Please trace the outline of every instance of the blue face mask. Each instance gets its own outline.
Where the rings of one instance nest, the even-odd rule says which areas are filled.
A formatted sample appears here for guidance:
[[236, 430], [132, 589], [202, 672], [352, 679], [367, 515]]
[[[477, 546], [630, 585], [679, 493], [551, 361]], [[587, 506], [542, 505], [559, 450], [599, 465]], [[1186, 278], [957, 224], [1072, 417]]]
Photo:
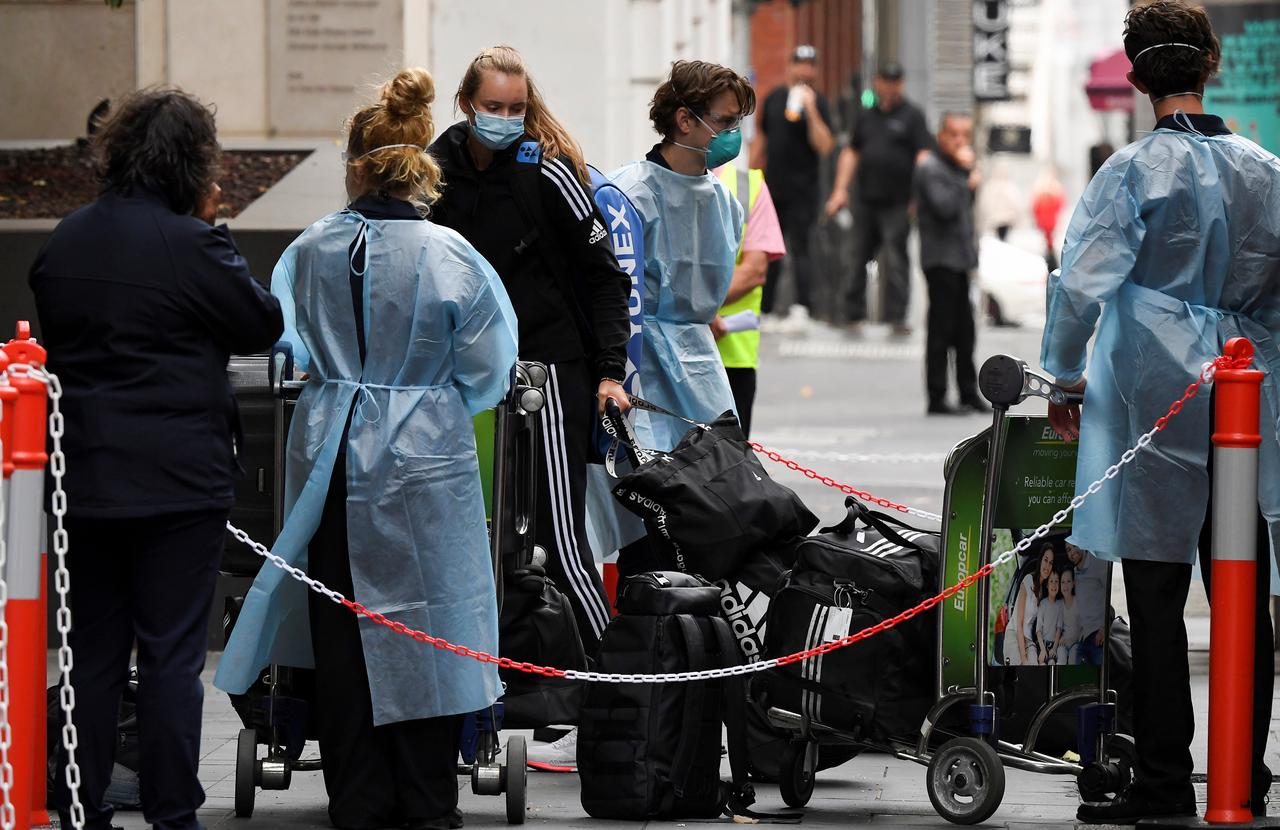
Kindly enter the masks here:
[[524, 116], [503, 117], [474, 110], [474, 119], [470, 125], [471, 132], [482, 145], [493, 151], [500, 151], [509, 147], [524, 134]]

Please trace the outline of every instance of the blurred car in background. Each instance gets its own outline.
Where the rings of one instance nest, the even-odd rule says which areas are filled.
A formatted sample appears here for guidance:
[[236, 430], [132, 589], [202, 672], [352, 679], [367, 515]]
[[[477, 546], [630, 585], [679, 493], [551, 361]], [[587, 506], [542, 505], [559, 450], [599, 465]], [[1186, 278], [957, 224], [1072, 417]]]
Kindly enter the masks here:
[[1043, 255], [1001, 240], [992, 235], [984, 235], [979, 241], [979, 261], [976, 285], [978, 293], [975, 304], [990, 325], [1001, 326], [1034, 326], [1044, 324], [1048, 269]]

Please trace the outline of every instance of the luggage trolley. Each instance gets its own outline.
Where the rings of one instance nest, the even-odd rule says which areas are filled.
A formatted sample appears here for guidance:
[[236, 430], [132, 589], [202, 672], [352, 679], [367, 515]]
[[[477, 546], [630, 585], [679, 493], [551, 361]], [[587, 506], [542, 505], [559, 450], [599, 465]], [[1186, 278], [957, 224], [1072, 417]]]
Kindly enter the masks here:
[[[1135, 754], [1132, 739], [1116, 732], [1117, 695], [1110, 689], [1110, 638], [1105, 636], [1100, 666], [1047, 664], [1040, 675], [1047, 700], [1036, 706], [1020, 735], [1001, 739], [998, 703], [1015, 668], [993, 659], [992, 594], [1001, 589], [1000, 572], [937, 607], [938, 649], [933, 703], [917, 734], [883, 743], [871, 742], [774, 706], [765, 709], [769, 722], [794, 738], [782, 755], [780, 790], [788, 806], [802, 807], [812, 796], [820, 746], [837, 745], [873, 748], [927, 766], [926, 787], [931, 802], [940, 816], [958, 825], [985, 822], [998, 808], [1005, 792], [1005, 766], [1041, 773], [1075, 775], [1085, 801], [1123, 792], [1130, 785]], [[1000, 355], [988, 359], [980, 371], [979, 388], [993, 406], [992, 427], [960, 443], [947, 458], [939, 590], [960, 581], [992, 560], [997, 538], [1005, 551], [1020, 538], [1019, 528], [1036, 528], [1073, 497], [1076, 447], [1054, 436], [1044, 416], [1009, 415], [1009, 409], [1032, 396], [1063, 404], [1080, 400], [1033, 372], [1017, 358]], [[1076, 708], [1076, 756], [1056, 757], [1037, 748], [1051, 719]], [[1064, 544], [1067, 525], [1027, 551], [1034, 558], [1045, 544]], [[1110, 595], [1111, 573], [1108, 564], [1097, 560], [1094, 566], [1105, 569], [1105, 604]], [[1104, 631], [1110, 624], [1110, 608], [1103, 608]], [[971, 540], [978, 538], [976, 557]]]
[[[545, 403], [546, 367], [539, 363], [521, 362], [514, 367], [510, 392], [497, 408], [476, 418], [477, 447], [485, 493], [498, 603], [501, 609], [503, 553], [516, 549], [535, 559], [540, 551], [531, 544], [537, 468], [533, 454], [536, 445], [537, 413]], [[271, 665], [262, 679], [244, 695], [232, 696], [232, 702], [245, 727], [238, 734], [234, 798], [236, 816], [251, 817], [257, 789], [288, 790], [293, 772], [321, 770], [319, 757], [301, 758], [305, 742], [317, 736], [307, 710], [314, 697], [314, 670]], [[527, 748], [524, 736], [508, 737], [505, 763], [499, 763], [502, 702], [464, 718], [459, 775], [470, 777], [474, 794], [504, 796], [508, 824], [524, 824], [527, 804]], [[270, 356], [239, 359], [230, 370], [240, 398], [262, 397], [251, 381], [262, 376], [261, 362], [266, 362], [271, 401], [271, 539], [278, 535], [283, 523], [284, 475], [288, 427], [304, 382], [293, 380], [293, 358], [287, 344], [277, 344]], [[262, 561], [246, 562], [243, 556], [225, 555], [222, 572], [231, 576], [254, 577]], [[223, 631], [229, 636], [243, 598], [228, 599]], [[266, 490], [267, 471], [260, 466], [249, 483], [260, 494]], [[263, 509], [252, 504], [238, 506], [238, 512], [251, 519]], [[258, 758], [258, 743], [267, 745], [266, 757]], [[247, 444], [260, 437], [250, 432]]]

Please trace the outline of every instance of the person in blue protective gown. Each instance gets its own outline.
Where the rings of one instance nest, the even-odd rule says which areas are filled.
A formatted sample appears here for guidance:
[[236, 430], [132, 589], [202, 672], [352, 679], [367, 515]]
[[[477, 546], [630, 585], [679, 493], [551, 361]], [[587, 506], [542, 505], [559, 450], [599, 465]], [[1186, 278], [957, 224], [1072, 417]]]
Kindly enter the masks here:
[[[1124, 45], [1133, 65], [1129, 80], [1153, 102], [1157, 129], [1110, 157], [1091, 181], [1069, 225], [1061, 270], [1051, 282], [1041, 362], [1064, 386], [1086, 390], [1082, 409], [1051, 406], [1049, 419], [1064, 438], [1080, 437], [1076, 490], [1083, 491], [1147, 431], [1232, 337], [1247, 337], [1258, 347], [1254, 365], [1266, 373], [1262, 399], [1257, 551], [1259, 565], [1252, 810], [1262, 816], [1272, 775], [1262, 760], [1269, 728], [1274, 671], [1267, 577], [1280, 530], [1280, 377], [1280, 160], [1228, 130], [1222, 119], [1205, 113], [1201, 101], [1205, 83], [1218, 67], [1221, 51], [1204, 10], [1175, 2], [1152, 2], [1133, 8], [1126, 18]], [[1196, 814], [1190, 747], [1194, 726], [1183, 612], [1198, 546], [1208, 583], [1211, 403], [1206, 387], [1110, 482], [1077, 511], [1070, 542], [1105, 559], [1121, 560], [1132, 627], [1134, 726], [1138, 755], [1135, 786], [1112, 802], [1080, 806], [1080, 821], [1127, 824], [1143, 817]], [[1096, 333], [1085, 389], [1086, 346]]]
[[[739, 155], [741, 120], [755, 110], [755, 95], [748, 81], [729, 68], [704, 61], [677, 61], [651, 102], [650, 120], [662, 139], [643, 160], [628, 163], [608, 176], [631, 199], [643, 221], [644, 256], [643, 327], [641, 382], [647, 399], [683, 416], [705, 422], [734, 407], [732, 391], [709, 325], [722, 305], [731, 283], [744, 220], [742, 206], [710, 170]], [[639, 413], [636, 426], [637, 438], [647, 447], [672, 450], [686, 429], [683, 423], [666, 416]], [[619, 568], [624, 575], [669, 566], [643, 539], [621, 550]]]
[[[458, 234], [424, 219], [420, 210], [438, 195], [439, 168], [425, 151], [432, 137], [433, 80], [423, 69], [405, 69], [382, 87], [379, 101], [355, 112], [346, 147], [349, 207], [317, 221], [288, 248], [274, 270], [272, 289], [285, 308], [286, 335], [308, 376], [289, 430], [285, 524], [273, 552], [344, 595], [395, 622], [489, 653], [497, 650], [497, 608], [471, 415], [496, 404], [506, 392], [517, 351], [516, 318], [501, 282], [487, 262]], [[496, 668], [416, 642], [310, 591], [275, 567], [265, 567], [250, 590], [214, 681], [227, 692], [244, 692], [269, 662], [316, 666], [316, 716], [331, 821], [341, 828], [441, 828], [462, 826], [457, 807], [456, 760], [461, 715], [490, 706], [501, 693]]]

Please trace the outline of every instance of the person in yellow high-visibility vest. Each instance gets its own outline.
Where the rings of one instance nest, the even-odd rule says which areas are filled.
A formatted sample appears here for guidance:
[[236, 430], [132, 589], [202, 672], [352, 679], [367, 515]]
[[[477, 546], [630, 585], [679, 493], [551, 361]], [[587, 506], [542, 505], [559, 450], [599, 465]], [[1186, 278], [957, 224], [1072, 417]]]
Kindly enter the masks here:
[[714, 171], [730, 192], [743, 205], [746, 218], [743, 239], [739, 248], [731, 284], [723, 306], [711, 324], [730, 384], [744, 434], [749, 436], [756, 388], [763, 292], [768, 264], [785, 256], [785, 246], [777, 214], [761, 170], [742, 167], [731, 161]]

